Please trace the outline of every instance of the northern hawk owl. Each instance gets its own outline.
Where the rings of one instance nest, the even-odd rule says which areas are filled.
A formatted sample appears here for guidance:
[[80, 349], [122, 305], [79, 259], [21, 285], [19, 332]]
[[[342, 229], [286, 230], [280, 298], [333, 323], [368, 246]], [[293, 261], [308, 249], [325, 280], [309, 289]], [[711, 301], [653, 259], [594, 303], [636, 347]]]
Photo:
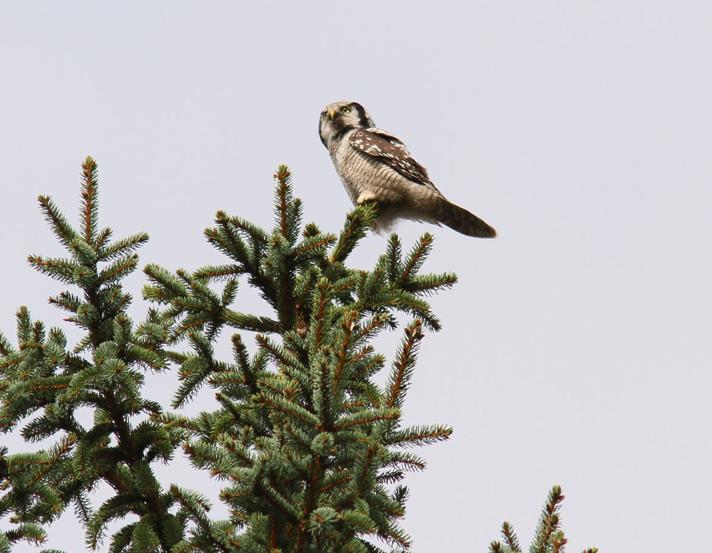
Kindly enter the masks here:
[[392, 134], [377, 128], [363, 106], [356, 102], [345, 101], [330, 104], [321, 112], [319, 130], [321, 140], [329, 152], [336, 169], [354, 205], [375, 201], [378, 207], [377, 229], [387, 229], [396, 219], [401, 218], [445, 225], [465, 235], [486, 238], [496, 237], [495, 229], [470, 212], [448, 201], [430, 179], [425, 168], [412, 158], [410, 153], [402, 141]]

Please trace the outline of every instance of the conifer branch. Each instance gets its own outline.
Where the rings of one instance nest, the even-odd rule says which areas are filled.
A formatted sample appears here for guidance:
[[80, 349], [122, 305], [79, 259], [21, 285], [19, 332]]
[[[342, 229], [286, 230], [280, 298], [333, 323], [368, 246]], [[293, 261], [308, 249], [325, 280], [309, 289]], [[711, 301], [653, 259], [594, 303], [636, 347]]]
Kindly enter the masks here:
[[147, 233], [139, 233], [123, 239], [118, 240], [107, 246], [106, 245], [100, 234], [96, 241], [96, 249], [99, 261], [111, 261], [118, 257], [128, 255], [148, 242], [149, 237]]
[[275, 197], [275, 210], [278, 222], [279, 230], [283, 237], [288, 240], [291, 234], [290, 230], [291, 222], [289, 218], [289, 204], [292, 199], [290, 182], [291, 178], [291, 173], [286, 165], [280, 165], [277, 170], [274, 176], [277, 183], [277, 191]]
[[421, 330], [421, 322], [416, 319], [405, 329], [405, 337], [393, 366], [388, 383], [386, 405], [390, 407], [396, 407], [400, 408], [404, 397], [410, 384], [415, 364], [418, 348], [421, 341], [424, 337]]
[[61, 243], [68, 248], [77, 236], [77, 232], [73, 229], [64, 216], [51, 199], [47, 196], [39, 195], [38, 202], [47, 222], [49, 223], [52, 230]]
[[329, 259], [330, 263], [343, 263], [352, 252], [358, 243], [365, 235], [377, 217], [377, 209], [371, 204], [366, 204], [358, 207], [349, 214]]
[[80, 215], [81, 219], [81, 228], [84, 240], [88, 244], [95, 244], [97, 228], [98, 210], [97, 175], [97, 167], [96, 163], [91, 157], [87, 157], [82, 166], [82, 188], [81, 186], [82, 207]]
[[522, 553], [518, 538], [515, 533], [509, 522], [505, 521], [502, 526], [502, 534], [505, 542], [512, 552], [513, 553]]
[[418, 272], [432, 248], [432, 244], [434, 239], [432, 235], [428, 233], [424, 233], [409, 254], [403, 264], [403, 268], [400, 275], [399, 280], [401, 282], [408, 282]]
[[222, 313], [225, 322], [234, 328], [238, 329], [264, 333], [278, 332], [280, 329], [280, 323], [267, 317], [239, 313], [229, 309], [224, 309]]

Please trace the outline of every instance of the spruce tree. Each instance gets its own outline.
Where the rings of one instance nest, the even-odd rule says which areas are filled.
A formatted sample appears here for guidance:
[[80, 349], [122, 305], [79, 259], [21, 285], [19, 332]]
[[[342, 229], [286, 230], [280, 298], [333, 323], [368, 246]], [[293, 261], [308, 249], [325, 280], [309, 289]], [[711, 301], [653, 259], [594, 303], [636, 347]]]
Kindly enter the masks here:
[[[34, 452], [6, 456], [0, 515], [12, 513], [13, 528], [0, 539], [0, 552], [10, 551], [10, 544], [22, 540], [44, 542], [44, 525], [53, 521], [71, 504], [86, 530], [86, 544], [94, 549], [101, 542], [107, 522], [133, 514], [139, 518], [112, 536], [112, 551], [123, 551], [132, 543], [135, 551], [168, 551], [183, 538], [184, 514], [170, 511], [177, 499], [157, 481], [152, 466], [155, 462], [169, 460], [180, 441], [179, 433], [155, 418], [163, 412], [162, 407], [144, 396], [142, 387], [145, 371], [167, 369], [167, 358], [163, 348], [170, 331], [170, 322], [150, 312], [145, 322], [136, 327], [126, 313], [131, 297], [122, 287], [122, 280], [137, 268], [139, 258], [134, 251], [149, 239], [144, 233], [113, 241], [110, 228], [98, 228], [98, 188], [96, 163], [89, 157], [82, 166], [81, 206], [78, 229], [73, 227], [49, 197], [39, 196], [39, 205], [54, 234], [67, 251], [66, 257], [55, 259], [32, 254], [28, 259], [33, 268], [73, 288], [50, 298], [50, 303], [70, 313], [66, 321], [80, 328], [84, 336], [72, 347], [61, 328], [47, 329], [41, 321], [33, 321], [27, 308], [21, 307], [17, 315], [17, 348], [0, 335], [0, 427], [5, 433], [22, 424], [22, 437], [28, 442], [53, 438], [54, 446]], [[102, 480], [110, 486], [114, 495], [96, 509], [90, 504], [89, 495]], [[94, 418], [91, 425], [82, 424], [76, 417], [79, 408], [89, 408]]]
[[[48, 224], [67, 253], [64, 258], [28, 257], [33, 268], [70, 287], [49, 299], [81, 330], [82, 338], [71, 346], [63, 330], [33, 321], [27, 308], [18, 310], [16, 345], [0, 334], [0, 429], [6, 433], [19, 427], [26, 442], [49, 440], [52, 446], [17, 454], [0, 447], [0, 517], [8, 517], [12, 527], [0, 530], [0, 553], [7, 553], [19, 542], [45, 543], [47, 526], [72, 505], [84, 529], [87, 547], [117, 552], [368, 553], [411, 550], [411, 539], [401, 525], [409, 490], [402, 483], [408, 472], [425, 469], [425, 462], [410, 449], [448, 439], [452, 429], [440, 424], [410, 427], [402, 423], [403, 402], [413, 377], [418, 348], [427, 331], [439, 331], [441, 324], [424, 298], [454, 285], [454, 273], [422, 274], [421, 269], [432, 247], [433, 237], [425, 233], [406, 254], [396, 234], [390, 237], [385, 251], [371, 271], [348, 267], [349, 256], [374, 223], [378, 207], [364, 204], [350, 213], [338, 235], [323, 232], [314, 224], [303, 225], [301, 201], [293, 197], [289, 170], [282, 165], [275, 174], [275, 226], [269, 231], [220, 210], [204, 237], [227, 258], [222, 265], [172, 271], [153, 264], [145, 266], [145, 319], [134, 323], [127, 312], [131, 299], [123, 280], [139, 266], [136, 250], [149, 239], [144, 232], [112, 242], [112, 231], [98, 226], [97, 164], [89, 157], [82, 166], [81, 204], [78, 228], [72, 225], [50, 198], [41, 195], [38, 202]], [[230, 508], [226, 520], [212, 518], [209, 499], [186, 486], [159, 482], [154, 468], [180, 454], [221, 482], [220, 500]], [[152, 400], [144, 384], [147, 372], [176, 370], [180, 381], [170, 409]], [[560, 500], [549, 499], [550, 513], [537, 534], [535, 552], [562, 551], [556, 511]], [[390, 364], [370, 343], [380, 331], [397, 328], [404, 315], [410, 321], [402, 327], [402, 343]], [[268, 314], [245, 313], [237, 309], [238, 285], [246, 283], [259, 291]], [[214, 390], [214, 406], [196, 416], [187, 416], [183, 409], [204, 385]], [[519, 551], [516, 538], [506, 525], [505, 545], [492, 543], [492, 551]], [[231, 340], [232, 359], [218, 359], [215, 346], [221, 336]], [[111, 497], [97, 506], [92, 493], [101, 482], [109, 485]], [[386, 385], [378, 385], [374, 377], [382, 370], [389, 371]], [[91, 423], [79, 421], [79, 409], [91, 412]], [[245, 344], [255, 339], [253, 355]]]

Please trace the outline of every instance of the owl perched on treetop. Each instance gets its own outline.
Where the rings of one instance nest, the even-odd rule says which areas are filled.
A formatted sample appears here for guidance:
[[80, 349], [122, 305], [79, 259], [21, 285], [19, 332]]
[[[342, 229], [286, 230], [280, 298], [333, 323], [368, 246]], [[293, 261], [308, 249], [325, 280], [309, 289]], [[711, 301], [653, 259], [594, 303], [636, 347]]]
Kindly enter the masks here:
[[367, 202], [375, 202], [378, 207], [377, 229], [387, 229], [397, 219], [401, 218], [445, 225], [463, 234], [474, 237], [491, 238], [496, 237], [496, 231], [484, 221], [468, 211], [448, 201], [430, 179], [425, 168], [412, 158], [404, 143], [392, 134], [377, 128], [363, 106], [355, 102], [344, 101], [328, 105], [321, 113], [319, 131], [321, 140], [328, 150], [337, 171], [354, 204], [358, 205]]

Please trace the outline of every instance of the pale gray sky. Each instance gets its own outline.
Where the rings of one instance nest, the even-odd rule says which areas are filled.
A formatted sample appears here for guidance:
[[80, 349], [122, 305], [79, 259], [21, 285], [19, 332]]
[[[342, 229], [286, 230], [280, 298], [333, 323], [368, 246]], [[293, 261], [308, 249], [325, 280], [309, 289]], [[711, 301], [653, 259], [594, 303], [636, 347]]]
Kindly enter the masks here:
[[[511, 520], [527, 542], [550, 485], [560, 482], [567, 496], [563, 515], [572, 553], [593, 544], [608, 553], [665, 552], [696, 546], [712, 520], [711, 356], [712, 120], [712, 4], [704, 1], [620, 0], [417, 2], [352, 2], [14, 2], [0, 6], [0, 185], [2, 192], [3, 287], [0, 293], [0, 330], [13, 335], [15, 307], [27, 303], [35, 316], [56, 325], [63, 316], [45, 303], [58, 286], [27, 268], [27, 253], [60, 253], [36, 208], [35, 195], [48, 192], [71, 215], [78, 210], [79, 164], [88, 153], [100, 162], [103, 221], [120, 235], [147, 230], [153, 239], [142, 251], [142, 261], [192, 268], [217, 259], [200, 235], [218, 208], [267, 225], [271, 218], [271, 175], [278, 162], [293, 168], [296, 193], [305, 200], [306, 219], [336, 231], [350, 205], [317, 134], [318, 113], [327, 102], [347, 98], [362, 101], [379, 126], [400, 135], [450, 199], [478, 213], [501, 232], [498, 240], [479, 241], [429, 226], [438, 239], [429, 269], [457, 271], [459, 286], [432, 301], [446, 328], [426, 340], [406, 410], [409, 421], [451, 423], [456, 430], [451, 442], [422, 450], [431, 467], [409, 479], [412, 493], [406, 524], [418, 552], [484, 552], [505, 518]], [[69, 516], [52, 528], [50, 545], [81, 552], [84, 539]], [[384, 248], [384, 238], [370, 237], [362, 244], [355, 261], [368, 267]], [[198, 482], [181, 462], [164, 475], [187, 485]], [[408, 243], [427, 228], [406, 222], [397, 229]], [[151, 396], [167, 398], [165, 381], [152, 380]], [[248, 292], [241, 304], [246, 311], [259, 304]], [[398, 336], [378, 341], [389, 355]], [[212, 398], [208, 392], [193, 409], [209, 409]], [[143, 280], [140, 273], [129, 282], [137, 293]], [[140, 317], [145, 306], [138, 300], [132, 312]]]

